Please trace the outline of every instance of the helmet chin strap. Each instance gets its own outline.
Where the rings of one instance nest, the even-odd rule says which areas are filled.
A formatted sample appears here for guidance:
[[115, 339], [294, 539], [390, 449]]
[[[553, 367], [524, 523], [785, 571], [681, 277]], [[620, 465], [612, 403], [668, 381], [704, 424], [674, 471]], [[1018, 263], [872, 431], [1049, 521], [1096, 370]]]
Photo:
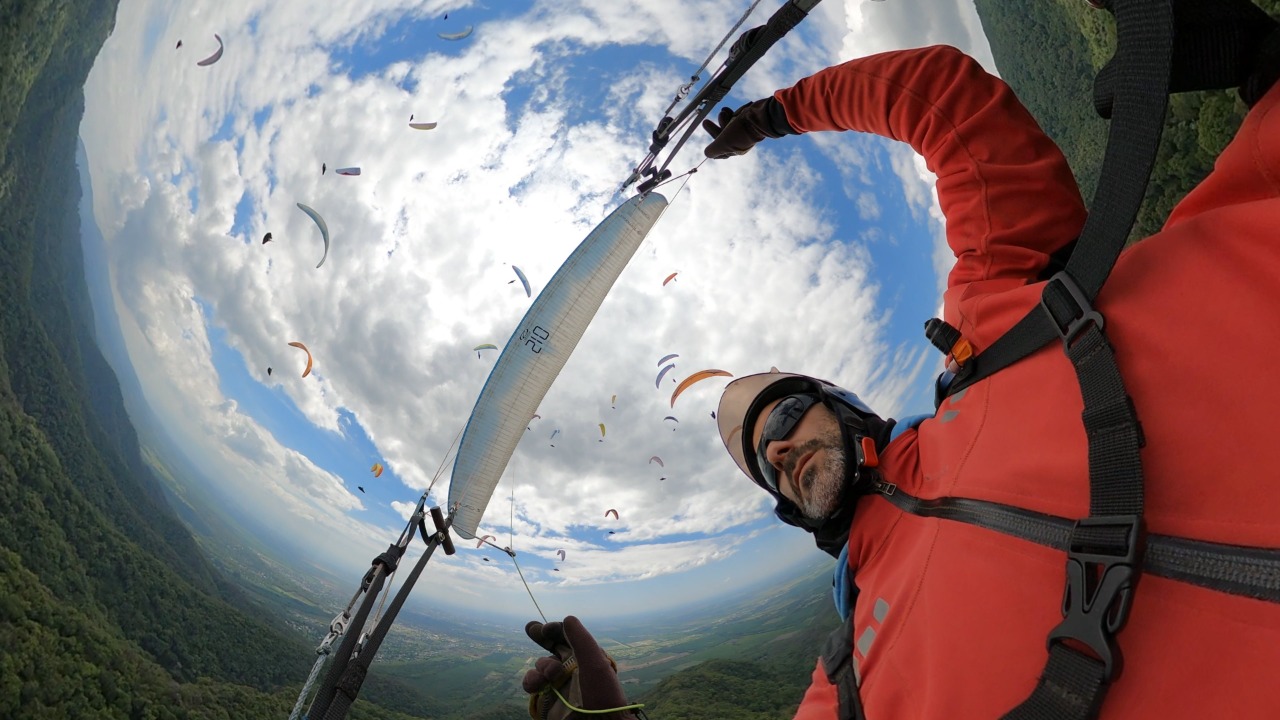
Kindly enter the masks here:
[[870, 468], [863, 468], [858, 465], [858, 451], [863, 437], [872, 437], [878, 450], [882, 449], [887, 443], [896, 421], [882, 419], [874, 415], [869, 415], [836, 400], [823, 402], [836, 416], [839, 425], [845, 457], [845, 471], [834, 513], [820, 521], [805, 517], [798, 507], [792, 506], [796, 523], [783, 516], [784, 521], [790, 522], [813, 534], [817, 548], [837, 558], [848, 539], [857, 498], [869, 488], [876, 471]]

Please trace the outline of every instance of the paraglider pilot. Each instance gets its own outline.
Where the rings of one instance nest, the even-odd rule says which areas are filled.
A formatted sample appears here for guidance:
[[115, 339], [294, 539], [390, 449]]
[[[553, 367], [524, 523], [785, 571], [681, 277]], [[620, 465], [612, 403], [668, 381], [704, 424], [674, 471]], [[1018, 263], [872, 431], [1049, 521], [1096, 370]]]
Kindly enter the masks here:
[[[1280, 492], [1276, 492], [1274, 358], [1280, 351], [1280, 335], [1268, 330], [1280, 305], [1280, 54], [1278, 26], [1249, 3], [1215, 1], [1212, 10], [1247, 18], [1235, 82], [1251, 111], [1209, 175], [1175, 207], [1162, 230], [1123, 251], [1093, 304], [1140, 425], [1143, 513], [1111, 517], [1090, 507], [1093, 452], [1115, 441], [1116, 429], [1082, 432], [1082, 388], [1066, 351], [1079, 346], [1055, 342], [947, 396], [951, 375], [943, 372], [936, 414], [896, 420], [881, 418], [853, 393], [809, 375], [773, 371], [738, 378], [726, 387], [715, 415], [722, 440], [739, 469], [772, 498], [779, 520], [810, 533], [819, 548], [836, 558], [835, 601], [843, 625], [822, 649], [796, 718], [998, 718], [1032, 700], [1051, 707], [1017, 717], [1186, 718], [1276, 716], [1275, 671], [1280, 665], [1280, 594], [1273, 592], [1280, 564], [1259, 572], [1255, 560], [1280, 563]], [[740, 156], [765, 139], [822, 131], [865, 131], [908, 143], [935, 173], [948, 243], [956, 257], [944, 294], [944, 321], [955, 331], [949, 363], [956, 368], [980, 353], [1038, 305], [1059, 258], [1081, 234], [1087, 213], [1065, 158], [1003, 81], [954, 48], [937, 46], [873, 55], [837, 65], [708, 122], [708, 158]], [[566, 647], [594, 649], [588, 633], [568, 617], [562, 636], [544, 629], [529, 636], [563, 660]], [[1081, 704], [1074, 688], [1059, 684], [1059, 662], [1072, 664], [1073, 680], [1115, 670], [1098, 701]], [[552, 657], [524, 680], [531, 694], [558, 676]], [[1218, 578], [1181, 552], [1221, 565], [1247, 588]], [[608, 672], [596, 675], [604, 692], [615, 692], [617, 680]], [[621, 707], [617, 694], [595, 704], [584, 707]], [[1092, 549], [1119, 541], [1129, 554]]]

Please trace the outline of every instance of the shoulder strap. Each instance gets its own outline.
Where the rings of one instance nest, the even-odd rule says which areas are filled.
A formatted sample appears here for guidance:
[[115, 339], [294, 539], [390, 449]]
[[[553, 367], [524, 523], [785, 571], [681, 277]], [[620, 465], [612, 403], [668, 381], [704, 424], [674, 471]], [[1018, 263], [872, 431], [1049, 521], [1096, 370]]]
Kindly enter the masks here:
[[[1089, 720], [1096, 717], [1121, 661], [1114, 637], [1126, 622], [1141, 564], [1143, 535], [1143, 475], [1139, 452], [1144, 443], [1140, 424], [1104, 332], [1105, 320], [1092, 304], [1119, 256], [1142, 201], [1158, 147], [1170, 90], [1236, 86], [1245, 78], [1251, 49], [1242, 46], [1261, 41], [1245, 7], [1260, 12], [1246, 0], [1206, 4], [1206, 0], [1109, 0], [1117, 28], [1117, 53], [1095, 78], [1095, 107], [1111, 121], [1099, 186], [1081, 236], [1066, 265], [1046, 282], [1040, 303], [999, 340], [965, 364], [945, 392], [951, 395], [1035, 352], [1057, 337], [1075, 368], [1084, 401], [1083, 421], [1089, 447], [1090, 515], [1076, 523], [1070, 535], [1062, 622], [1049, 633], [1047, 663], [1032, 694], [1004, 717], [1013, 720]], [[1174, 65], [1175, 26], [1178, 39], [1178, 65]]]

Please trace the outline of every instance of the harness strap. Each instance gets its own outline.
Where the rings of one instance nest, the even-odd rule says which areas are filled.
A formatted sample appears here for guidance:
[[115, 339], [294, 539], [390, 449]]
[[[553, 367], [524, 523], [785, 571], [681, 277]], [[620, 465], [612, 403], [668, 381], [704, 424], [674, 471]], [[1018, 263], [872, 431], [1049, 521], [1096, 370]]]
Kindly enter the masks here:
[[[1084, 403], [1083, 417], [1089, 452], [1090, 514], [1073, 527], [1068, 552], [1061, 623], [1048, 633], [1048, 659], [1032, 695], [1005, 716], [1007, 720], [1089, 720], [1095, 718], [1120, 665], [1115, 636], [1127, 620], [1140, 567], [1143, 529], [1143, 475], [1139, 451], [1144, 442], [1136, 413], [1104, 333], [1105, 320], [1092, 304], [1117, 259], [1143, 199], [1162, 131], [1170, 83], [1174, 28], [1172, 0], [1113, 0], [1117, 31], [1117, 52], [1095, 81], [1095, 106], [1113, 113], [1099, 186], [1093, 207], [1066, 268], [1046, 282], [1040, 306], [991, 347], [1011, 343], [1020, 346], [997, 357], [1014, 361], [1029, 354], [1056, 335], [1075, 368]], [[985, 352], [962, 367], [951, 393], [972, 383]], [[1040, 342], [1030, 345], [1023, 333]]]
[[858, 692], [858, 677], [854, 670], [853, 647], [853, 617], [852, 612], [842, 625], [830, 634], [824, 644], [821, 657], [823, 668], [829, 682], [836, 688], [839, 705], [838, 716], [841, 720], [866, 720]]

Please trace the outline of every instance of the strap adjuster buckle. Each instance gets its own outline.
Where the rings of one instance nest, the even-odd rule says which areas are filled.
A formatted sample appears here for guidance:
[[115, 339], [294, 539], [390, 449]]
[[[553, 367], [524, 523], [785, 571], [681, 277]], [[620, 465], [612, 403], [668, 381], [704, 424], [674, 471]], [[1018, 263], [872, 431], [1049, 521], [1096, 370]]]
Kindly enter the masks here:
[[[1050, 277], [1041, 295], [1040, 306], [1046, 312], [1055, 330], [1063, 342], [1068, 351], [1079, 335], [1093, 325], [1101, 331], [1105, 326], [1104, 318], [1092, 305], [1090, 301], [1071, 275], [1064, 269]], [[1055, 283], [1065, 290], [1065, 295], [1055, 290]], [[1071, 300], [1072, 307], [1064, 307], [1064, 301]], [[1070, 313], [1061, 318], [1059, 313], [1064, 311]]]
[[[1090, 516], [1077, 521], [1072, 531], [1067, 560], [1067, 582], [1062, 601], [1063, 621], [1048, 635], [1048, 646], [1069, 638], [1088, 648], [1104, 665], [1105, 679], [1111, 679], [1118, 669], [1120, 658], [1114, 643], [1114, 636], [1125, 624], [1132, 605], [1133, 593], [1139, 572], [1139, 559], [1142, 553], [1142, 520], [1140, 515]], [[1103, 544], [1098, 532], [1108, 529], [1123, 531], [1123, 547]], [[1086, 534], [1098, 540], [1088, 543]]]

